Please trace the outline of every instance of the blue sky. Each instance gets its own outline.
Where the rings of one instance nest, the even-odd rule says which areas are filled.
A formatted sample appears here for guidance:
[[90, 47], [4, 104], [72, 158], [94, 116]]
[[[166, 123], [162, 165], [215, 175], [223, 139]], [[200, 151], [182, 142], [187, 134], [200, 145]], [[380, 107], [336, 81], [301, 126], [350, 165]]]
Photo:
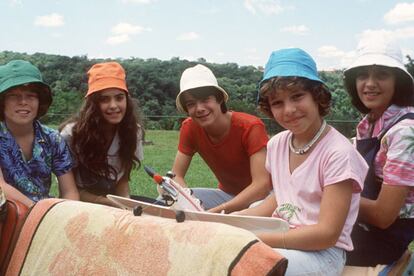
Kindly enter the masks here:
[[221, 0], [0, 0], [0, 51], [7, 50], [32, 54], [38, 52], [71, 56], [86, 55], [91, 58], [125, 58], [134, 57], [167, 60], [173, 57], [191, 60], [196, 60], [201, 57], [210, 62], [222, 63], [233, 62], [243, 65], [264, 65], [271, 51], [287, 47], [301, 47], [315, 58], [319, 69], [344, 68], [352, 57], [359, 40], [377, 32], [396, 37], [404, 52], [414, 58], [414, 2], [375, 0]]

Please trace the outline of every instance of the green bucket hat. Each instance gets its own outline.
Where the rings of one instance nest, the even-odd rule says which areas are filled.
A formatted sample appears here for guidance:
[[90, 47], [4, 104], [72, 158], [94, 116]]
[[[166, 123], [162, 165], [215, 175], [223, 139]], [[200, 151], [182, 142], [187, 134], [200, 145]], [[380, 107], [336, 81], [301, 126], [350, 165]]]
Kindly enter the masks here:
[[41, 96], [39, 94], [39, 99], [40, 105], [44, 105], [47, 106], [42, 113], [40, 108], [39, 111], [38, 118], [46, 114], [48, 108], [52, 102], [52, 97], [51, 90], [48, 84], [45, 83], [39, 70], [39, 69], [29, 62], [22, 60], [13, 60], [6, 64], [0, 66], [0, 95], [3, 94], [13, 87], [19, 86], [31, 83], [36, 83], [43, 87]]

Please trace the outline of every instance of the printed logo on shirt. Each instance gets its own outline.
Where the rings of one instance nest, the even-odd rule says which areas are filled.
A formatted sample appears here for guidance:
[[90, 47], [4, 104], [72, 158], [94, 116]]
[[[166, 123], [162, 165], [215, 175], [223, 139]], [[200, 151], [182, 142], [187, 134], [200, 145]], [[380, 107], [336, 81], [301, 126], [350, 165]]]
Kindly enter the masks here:
[[298, 207], [290, 203], [285, 203], [280, 205], [279, 205], [275, 211], [275, 212], [277, 215], [279, 217], [289, 222], [290, 223], [293, 217], [294, 217], [298, 218], [297, 213], [300, 212], [301, 212], [301, 208]]

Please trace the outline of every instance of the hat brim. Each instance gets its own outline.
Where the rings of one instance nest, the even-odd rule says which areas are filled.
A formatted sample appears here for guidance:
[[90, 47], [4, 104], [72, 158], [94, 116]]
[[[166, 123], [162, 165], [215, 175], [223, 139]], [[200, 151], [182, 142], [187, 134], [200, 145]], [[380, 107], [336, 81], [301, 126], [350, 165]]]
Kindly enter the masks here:
[[206, 85], [204, 86], [199, 86], [194, 88], [190, 88], [180, 91], [176, 98], [176, 105], [178, 110], [183, 113], [187, 113], [181, 103], [180, 98], [184, 92], [186, 92], [192, 90], [196, 90], [199, 88], [212, 87], [222, 92], [223, 96], [224, 102], [227, 102], [229, 98], [228, 94], [224, 89], [219, 86], [211, 85]]
[[46, 87], [49, 94], [50, 93], [51, 95], [51, 90], [48, 84], [45, 83], [41, 81], [40, 82], [38, 78], [36, 78], [28, 76], [20, 76], [16, 77], [13, 77], [3, 82], [0, 88], [0, 94], [5, 92], [11, 88], [26, 84], [33, 83], [37, 83], [42, 85]]
[[312, 73], [309, 73], [303, 70], [303, 66], [295, 66], [291, 64], [293, 63], [289, 63], [285, 65], [280, 64], [276, 67], [273, 68], [267, 72], [265, 74], [263, 78], [260, 82], [259, 85], [259, 89], [263, 84], [263, 83], [275, 77], [302, 77], [311, 80], [319, 82], [323, 84], [325, 84], [323, 81]]
[[374, 54], [367, 54], [357, 58], [344, 72], [345, 74], [355, 69], [360, 67], [377, 65], [382, 66], [397, 68], [401, 70], [413, 81], [414, 81], [413, 77], [408, 71], [403, 64], [391, 57], [385, 56], [386, 55]]

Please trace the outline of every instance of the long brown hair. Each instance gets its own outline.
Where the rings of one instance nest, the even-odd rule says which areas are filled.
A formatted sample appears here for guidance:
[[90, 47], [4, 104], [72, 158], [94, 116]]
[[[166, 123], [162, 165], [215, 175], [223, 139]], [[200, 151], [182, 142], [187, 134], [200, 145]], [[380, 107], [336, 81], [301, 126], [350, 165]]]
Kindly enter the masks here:
[[[116, 176], [116, 170], [107, 163], [107, 146], [112, 141], [106, 141], [102, 126], [106, 123], [102, 115], [99, 106], [99, 93], [94, 93], [86, 98], [86, 100], [80, 110], [79, 115], [65, 122], [60, 128], [61, 129], [70, 122], [75, 122], [72, 131], [71, 148], [76, 158], [79, 166], [83, 166], [94, 173], [100, 175], [110, 178], [111, 174]], [[125, 115], [117, 127], [118, 134], [120, 139], [119, 144], [119, 155], [122, 167], [129, 180], [132, 169], [141, 165], [141, 163], [135, 155], [138, 137], [137, 136], [139, 128], [141, 128], [142, 138], [144, 134], [144, 130], [138, 124], [140, 120], [136, 112], [137, 106], [136, 102], [127, 93], [127, 105]]]

